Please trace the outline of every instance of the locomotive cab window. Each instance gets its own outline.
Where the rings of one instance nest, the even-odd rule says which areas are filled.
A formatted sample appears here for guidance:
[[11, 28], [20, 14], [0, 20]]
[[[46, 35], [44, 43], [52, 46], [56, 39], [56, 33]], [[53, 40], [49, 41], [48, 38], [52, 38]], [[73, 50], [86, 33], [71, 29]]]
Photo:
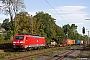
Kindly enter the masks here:
[[24, 36], [15, 36], [15, 38], [13, 39], [18, 40], [23, 40], [24, 38]]

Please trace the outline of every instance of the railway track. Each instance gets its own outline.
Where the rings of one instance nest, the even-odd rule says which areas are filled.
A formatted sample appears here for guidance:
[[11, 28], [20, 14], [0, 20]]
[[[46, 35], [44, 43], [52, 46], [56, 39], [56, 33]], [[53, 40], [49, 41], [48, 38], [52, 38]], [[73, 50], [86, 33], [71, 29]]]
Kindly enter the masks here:
[[43, 60], [62, 60], [63, 59], [74, 52], [76, 50], [69, 50], [65, 51], [56, 55], [49, 57]]
[[[51, 59], [57, 60], [61, 60], [66, 57], [70, 54], [71, 54], [76, 50], [74, 49], [62, 51], [64, 49], [60, 48], [57, 48], [59, 49], [55, 49], [41, 52], [39, 49], [40, 52], [31, 54], [27, 54], [25, 53], [29, 53], [27, 52], [20, 52], [20, 54], [25, 54], [27, 55], [24, 55], [11, 58], [5, 59], [8, 60], [29, 60], [27, 59], [31, 60], [29, 59], [33, 57], [45, 56], [45, 58], [42, 58], [45, 60], [53, 60]], [[59, 51], [59, 55], [58, 53], [56, 54], [53, 52], [56, 52]], [[54, 53], [50, 56], [48, 54], [52, 53]], [[47, 57], [47, 55], [48, 55], [48, 56]], [[37, 60], [37, 59], [36, 58], [36, 60]], [[41, 60], [42, 60], [42, 59], [41, 59]]]
[[[68, 50], [64, 51], [60, 53], [50, 57], [43, 59], [46, 60], [53, 60], [51, 59], [57, 60], [61, 60], [66, 57], [70, 54], [74, 52], [76, 50]], [[8, 59], [9, 60], [15, 60], [22, 59], [24, 59], [22, 60], [27, 59], [31, 57], [40, 56], [51, 53], [56, 51], [58, 50], [52, 50], [48, 51], [39, 53], [33, 54], [28, 55], [19, 57]], [[60, 51], [60, 50], [59, 49], [59, 51]]]
[[[33, 57], [38, 56], [40, 56], [46, 54], [57, 51], [56, 49], [52, 50], [42, 52], [31, 54], [19, 57], [12, 58], [6, 59], [9, 60], [16, 60], [21, 59], [25, 59], [35, 56]], [[57, 49], [60, 50], [60, 49], [61, 48]], [[25, 51], [25, 53], [26, 53], [26, 52]]]
[[72, 54], [76, 51], [82, 47], [76, 47], [74, 48], [73, 48], [69, 50], [64, 51], [60, 53], [49, 57], [44, 59], [45, 60], [62, 60], [67, 57], [71, 54]]

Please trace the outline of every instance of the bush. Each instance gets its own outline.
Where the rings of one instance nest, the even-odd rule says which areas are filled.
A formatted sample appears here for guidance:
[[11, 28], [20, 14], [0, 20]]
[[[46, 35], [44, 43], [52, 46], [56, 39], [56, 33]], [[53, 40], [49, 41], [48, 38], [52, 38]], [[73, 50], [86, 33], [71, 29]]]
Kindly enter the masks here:
[[5, 36], [2, 34], [0, 34], [0, 40], [4, 40]]
[[11, 40], [13, 37], [13, 33], [14, 32], [10, 31], [6, 33], [8, 34], [5, 35], [5, 39], [3, 40]]

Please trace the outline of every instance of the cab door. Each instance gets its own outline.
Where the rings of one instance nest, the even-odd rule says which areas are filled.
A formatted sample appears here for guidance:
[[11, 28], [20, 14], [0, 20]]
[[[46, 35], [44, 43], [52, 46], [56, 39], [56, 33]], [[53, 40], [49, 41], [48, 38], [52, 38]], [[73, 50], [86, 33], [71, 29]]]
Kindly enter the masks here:
[[26, 45], [28, 45], [28, 37], [26, 37], [25, 42]]

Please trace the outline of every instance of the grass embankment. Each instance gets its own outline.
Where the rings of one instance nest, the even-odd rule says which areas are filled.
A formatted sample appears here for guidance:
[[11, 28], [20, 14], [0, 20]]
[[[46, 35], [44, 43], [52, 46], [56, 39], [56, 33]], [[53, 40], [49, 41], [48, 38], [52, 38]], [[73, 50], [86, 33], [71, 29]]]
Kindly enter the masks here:
[[[59, 51], [64, 50], [66, 49], [62, 47], [57, 47], [59, 48], [55, 47], [57, 48], [51, 48], [38, 50], [34, 50], [25, 52], [9, 52], [11, 51], [5, 52], [1, 52], [0, 55], [0, 59], [2, 60], [6, 59], [5, 60], [12, 58], [23, 56], [30, 55], [31, 54], [35, 54], [43, 52], [46, 52], [50, 50], [59, 50], [56, 52], [53, 52], [48, 55], [55, 53], [59, 53], [57, 52]], [[61, 50], [58, 49], [60, 48]], [[34, 58], [36, 57], [31, 57]], [[41, 57], [43, 57], [42, 55]]]

